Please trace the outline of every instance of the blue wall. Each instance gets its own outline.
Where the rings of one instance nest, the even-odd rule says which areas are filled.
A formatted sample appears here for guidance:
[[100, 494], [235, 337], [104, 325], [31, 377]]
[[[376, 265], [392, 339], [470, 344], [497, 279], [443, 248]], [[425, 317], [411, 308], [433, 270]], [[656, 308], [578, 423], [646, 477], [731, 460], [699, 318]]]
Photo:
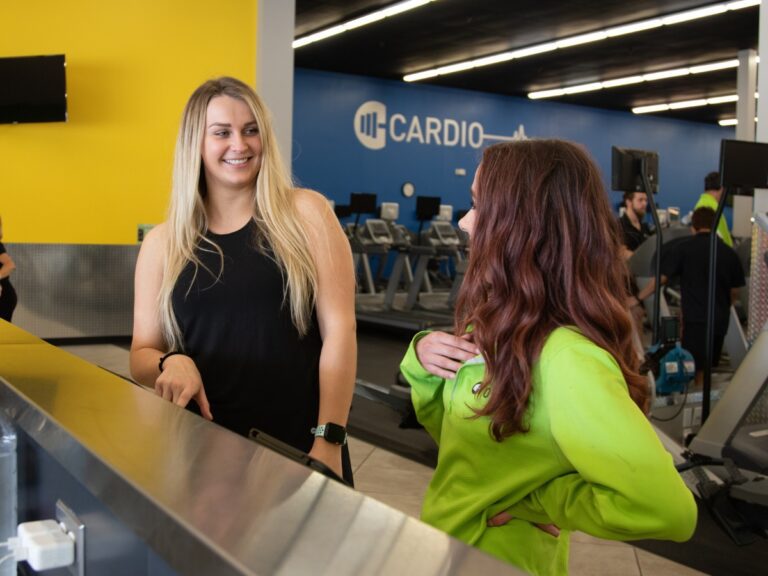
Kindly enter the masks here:
[[[319, 190], [338, 204], [348, 204], [350, 192], [376, 192], [379, 201], [400, 202], [400, 221], [413, 228], [415, 221], [415, 198], [405, 199], [400, 192], [403, 182], [413, 182], [417, 194], [439, 196], [458, 211], [469, 207], [469, 189], [483, 146], [496, 142], [489, 135], [509, 137], [522, 125], [528, 137], [560, 137], [585, 144], [603, 171], [606, 189], [610, 191], [611, 145], [658, 151], [660, 158], [660, 192], [655, 199], [660, 206], [679, 206], [684, 213], [692, 209], [703, 188], [704, 174], [718, 168], [720, 139], [735, 137], [733, 128], [569, 105], [453, 89], [301, 69], [295, 71], [293, 170], [300, 185]], [[362, 104], [376, 100], [384, 106], [368, 105], [366, 114], [356, 115]], [[369, 134], [368, 144], [378, 148], [366, 147], [356, 133]], [[611, 194], [612, 205], [620, 202], [620, 194]], [[456, 175], [456, 169], [464, 169], [465, 175]]]

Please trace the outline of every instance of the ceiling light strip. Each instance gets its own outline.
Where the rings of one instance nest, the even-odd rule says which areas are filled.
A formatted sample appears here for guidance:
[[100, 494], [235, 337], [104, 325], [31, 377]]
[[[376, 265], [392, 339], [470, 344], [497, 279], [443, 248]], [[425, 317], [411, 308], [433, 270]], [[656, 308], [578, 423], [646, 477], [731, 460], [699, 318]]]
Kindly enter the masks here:
[[707, 103], [710, 105], [715, 105], [719, 104], [737, 102], [738, 100], [738, 95], [734, 94], [732, 95], [723, 96], [717, 97], [707, 98]]
[[655, 104], [657, 105], [652, 105], [637, 107], [632, 109], [633, 113], [638, 114], [651, 113], [655, 112], [666, 111], [670, 109], [669, 104]]
[[406, 0], [369, 14], [319, 31], [296, 39], [292, 42], [292, 47], [296, 49], [307, 45], [342, 33], [356, 28], [376, 22], [397, 14], [426, 5], [437, 0]]
[[697, 107], [701, 107], [709, 105], [708, 99], [694, 99], [696, 100], [683, 101], [671, 103], [668, 105], [671, 110], [683, 109]]
[[[729, 119], [723, 119], [718, 121], [719, 126], [735, 126], [739, 123], [738, 122], [736, 118], [733, 118]], [[758, 118], [756, 116], [755, 118], [755, 122], [758, 122]]]
[[740, 0], [736, 1], [721, 3], [651, 19], [639, 21], [623, 25], [565, 38], [516, 50], [459, 62], [444, 66], [405, 75], [402, 79], [407, 82], [412, 82], [489, 65], [509, 60], [518, 59], [537, 54], [603, 40], [609, 38], [635, 33], [663, 26], [669, 26], [697, 19], [709, 17], [733, 11], [760, 5], [760, 0]]
[[738, 59], [733, 59], [685, 68], [673, 69], [654, 72], [642, 75], [638, 75], [579, 85], [567, 86], [541, 91], [532, 92], [527, 95], [531, 99], [537, 99], [557, 97], [564, 95], [592, 90], [612, 88], [627, 85], [660, 80], [675, 77], [685, 76], [691, 74], [698, 74], [738, 67], [739, 63]]
[[[664, 103], [642, 106], [633, 108], [632, 112], [636, 114], [641, 114], [681, 109], [736, 102], [738, 101], [738, 95], [734, 94], [722, 96], [668, 103]], [[755, 99], [759, 97], [759, 93], [755, 93]]]

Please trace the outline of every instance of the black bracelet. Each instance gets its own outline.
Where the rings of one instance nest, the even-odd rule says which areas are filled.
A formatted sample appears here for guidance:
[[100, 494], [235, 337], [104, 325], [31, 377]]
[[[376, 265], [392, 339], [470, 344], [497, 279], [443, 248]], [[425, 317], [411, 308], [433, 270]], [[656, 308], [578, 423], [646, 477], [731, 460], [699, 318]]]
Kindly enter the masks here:
[[180, 351], [172, 351], [167, 353], [160, 358], [158, 366], [161, 373], [163, 372], [163, 367], [165, 360], [174, 355], [180, 354], [184, 353]]

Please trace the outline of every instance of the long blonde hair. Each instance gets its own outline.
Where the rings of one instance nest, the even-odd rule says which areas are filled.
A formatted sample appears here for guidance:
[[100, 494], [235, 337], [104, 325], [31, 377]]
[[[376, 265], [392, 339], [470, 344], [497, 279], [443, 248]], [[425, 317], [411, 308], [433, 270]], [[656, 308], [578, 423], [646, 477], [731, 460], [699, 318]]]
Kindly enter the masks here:
[[201, 154], [208, 105], [213, 98], [224, 95], [237, 99], [248, 105], [258, 125], [262, 148], [261, 165], [253, 192], [253, 218], [259, 230], [259, 236], [271, 249], [285, 279], [284, 301], [289, 298], [292, 321], [300, 334], [305, 335], [310, 328], [317, 284], [317, 273], [314, 261], [309, 251], [309, 240], [296, 208], [292, 180], [282, 160], [267, 108], [252, 88], [238, 80], [228, 76], [207, 81], [196, 89], [185, 106], [177, 139], [174, 162], [172, 192], [167, 224], [167, 237], [163, 279], [159, 296], [160, 323], [164, 339], [170, 350], [183, 350], [183, 344], [180, 329], [173, 312], [172, 293], [181, 272], [190, 261], [195, 265], [195, 275], [202, 264], [195, 251], [198, 247], [206, 244], [223, 258], [220, 248], [206, 236], [208, 221], [203, 199], [207, 192]]

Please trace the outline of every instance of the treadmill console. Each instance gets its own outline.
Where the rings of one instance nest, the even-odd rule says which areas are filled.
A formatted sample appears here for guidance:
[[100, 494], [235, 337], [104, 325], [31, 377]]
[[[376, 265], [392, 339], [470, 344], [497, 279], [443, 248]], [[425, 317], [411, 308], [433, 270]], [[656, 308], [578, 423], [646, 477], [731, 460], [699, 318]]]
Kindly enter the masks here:
[[405, 226], [401, 224], [393, 224], [390, 228], [390, 232], [393, 238], [393, 245], [397, 247], [406, 248], [411, 245], [411, 238], [409, 232]]
[[396, 221], [399, 216], [399, 204], [396, 202], [382, 202], [380, 208], [380, 218], [384, 220], [391, 221]]
[[388, 226], [384, 220], [378, 219], [368, 219], [365, 223], [367, 235], [375, 244], [384, 245], [391, 245], [394, 241]]
[[447, 246], [460, 246], [460, 240], [453, 226], [449, 222], [436, 220], [431, 223], [432, 234], [434, 238], [438, 240], [440, 245]]

